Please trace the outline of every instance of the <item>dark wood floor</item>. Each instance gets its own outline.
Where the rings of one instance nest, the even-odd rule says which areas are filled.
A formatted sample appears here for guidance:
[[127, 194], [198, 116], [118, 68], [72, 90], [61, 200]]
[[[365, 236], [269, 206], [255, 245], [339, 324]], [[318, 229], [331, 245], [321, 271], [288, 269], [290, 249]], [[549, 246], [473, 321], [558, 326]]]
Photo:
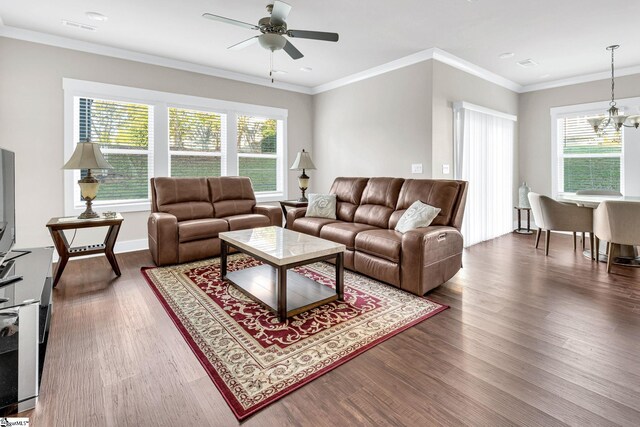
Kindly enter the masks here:
[[[456, 277], [430, 294], [431, 298], [452, 308], [394, 337], [282, 399], [245, 421], [246, 426], [318, 425], [323, 426], [370, 425], [480, 425], [575, 426], [640, 425], [640, 270], [615, 268], [616, 274], [608, 275], [604, 264], [597, 265], [572, 250], [569, 237], [554, 235], [549, 258], [533, 249], [531, 236], [510, 235], [475, 246], [465, 252], [464, 267]], [[54, 294], [55, 308], [40, 400], [36, 410], [29, 413], [35, 426], [230, 426], [239, 424], [139, 273], [139, 267], [153, 265], [148, 252], [118, 255], [123, 277], [115, 280], [104, 257], [71, 262]]]

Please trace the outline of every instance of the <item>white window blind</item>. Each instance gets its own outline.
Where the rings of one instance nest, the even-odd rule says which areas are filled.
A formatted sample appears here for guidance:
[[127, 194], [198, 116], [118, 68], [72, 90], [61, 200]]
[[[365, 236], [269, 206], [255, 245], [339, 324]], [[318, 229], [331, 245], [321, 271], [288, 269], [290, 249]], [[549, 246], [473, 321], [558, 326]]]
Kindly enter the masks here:
[[[153, 163], [153, 107], [148, 105], [122, 102], [103, 99], [76, 97], [75, 102], [77, 120], [75, 132], [78, 136], [78, 141], [88, 141], [100, 144], [103, 155], [115, 169], [95, 172], [101, 182], [95, 204], [105, 204], [149, 199], [149, 179]], [[77, 205], [82, 203], [78, 189], [75, 198]], [[81, 174], [87, 174], [84, 169]], [[75, 172], [80, 176], [80, 171]]]
[[500, 236], [513, 230], [513, 154], [515, 123], [516, 117], [464, 102], [454, 104], [455, 136], [455, 178], [468, 181], [467, 201], [462, 228], [465, 247]]
[[281, 142], [282, 123], [278, 120], [244, 115], [237, 115], [237, 137], [238, 171], [240, 176], [247, 176], [251, 178], [255, 192], [275, 192], [281, 187], [278, 183], [282, 180], [281, 165], [282, 140]]
[[[108, 209], [123, 212], [147, 211], [150, 207], [149, 178], [167, 176], [186, 177], [243, 175], [251, 178], [258, 202], [281, 200], [287, 196], [286, 166], [287, 109], [240, 103], [186, 95], [63, 78], [64, 98], [64, 122], [65, 160], [72, 155], [76, 143], [89, 140], [100, 144], [102, 152], [115, 169], [107, 171], [92, 171], [102, 183], [94, 204], [103, 211]], [[78, 182], [80, 171], [66, 171], [65, 176], [65, 215], [81, 214], [85, 207], [80, 198]]]
[[574, 193], [579, 190], [602, 189], [620, 191], [621, 187], [622, 164], [621, 160], [623, 139], [622, 132], [610, 131], [602, 135], [597, 135], [584, 117], [567, 117], [558, 119], [558, 148], [558, 192]]
[[176, 177], [209, 177], [222, 175], [222, 155], [226, 141], [226, 116], [222, 114], [179, 108], [169, 108], [169, 139], [170, 161], [170, 175]]

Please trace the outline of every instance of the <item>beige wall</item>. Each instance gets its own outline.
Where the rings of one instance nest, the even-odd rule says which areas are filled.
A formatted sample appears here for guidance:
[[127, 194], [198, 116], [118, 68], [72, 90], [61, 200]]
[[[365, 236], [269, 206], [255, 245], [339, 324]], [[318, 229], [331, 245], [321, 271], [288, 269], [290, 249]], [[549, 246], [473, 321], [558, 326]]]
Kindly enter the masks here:
[[[429, 60], [329, 91], [314, 96], [314, 139], [312, 157], [317, 169], [311, 173], [311, 187], [313, 191], [326, 192], [336, 176], [368, 176], [431, 177], [431, 87], [433, 61]], [[411, 174], [411, 163], [423, 163], [423, 174]]]
[[[453, 179], [453, 112], [452, 103], [459, 101], [464, 101], [512, 115], [518, 115], [518, 93], [492, 83], [440, 62], [433, 61], [433, 101], [432, 174], [433, 178]], [[444, 174], [442, 167], [445, 163], [450, 165], [450, 174]], [[515, 182], [517, 182], [517, 163], [514, 167]], [[517, 142], [514, 152], [517, 152]]]
[[[453, 101], [465, 101], [514, 115], [518, 114], [518, 94], [514, 92], [437, 61], [429, 60], [314, 96], [314, 129], [313, 158], [318, 170], [314, 171], [312, 190], [326, 192], [336, 176], [390, 176], [424, 178], [453, 178]], [[411, 163], [423, 163], [423, 174], [411, 174]], [[442, 171], [442, 164], [450, 164], [450, 173], [445, 175]]]
[[[551, 123], [550, 108], [556, 107], [602, 101], [606, 101], [610, 93], [610, 79], [526, 93], [521, 94], [519, 98], [519, 161], [521, 178], [526, 179], [532, 191], [552, 195], [551, 162]], [[640, 74], [628, 76], [617, 77], [615, 89], [616, 98], [620, 99], [640, 96]], [[636, 166], [640, 159], [636, 158], [635, 162]]]
[[[16, 152], [17, 230], [17, 245], [21, 247], [51, 245], [45, 224], [50, 217], [63, 215], [63, 128], [63, 101], [62, 78], [70, 78], [121, 85], [288, 109], [288, 162], [295, 158], [295, 153], [303, 148], [311, 149], [312, 135], [312, 98], [307, 95], [141, 63], [0, 37], [0, 146]], [[125, 219], [119, 241], [146, 239], [146, 223], [148, 212], [124, 213]], [[290, 170], [288, 177], [290, 196], [297, 195], [296, 172]], [[89, 236], [85, 233], [79, 241], [90, 241], [95, 235]]]

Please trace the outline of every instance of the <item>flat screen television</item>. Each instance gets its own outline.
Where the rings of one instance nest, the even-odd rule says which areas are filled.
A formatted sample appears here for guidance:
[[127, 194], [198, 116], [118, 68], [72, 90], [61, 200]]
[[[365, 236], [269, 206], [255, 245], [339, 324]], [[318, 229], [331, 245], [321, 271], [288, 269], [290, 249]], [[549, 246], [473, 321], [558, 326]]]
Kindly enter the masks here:
[[11, 151], [0, 148], [0, 264], [15, 243], [15, 154]]

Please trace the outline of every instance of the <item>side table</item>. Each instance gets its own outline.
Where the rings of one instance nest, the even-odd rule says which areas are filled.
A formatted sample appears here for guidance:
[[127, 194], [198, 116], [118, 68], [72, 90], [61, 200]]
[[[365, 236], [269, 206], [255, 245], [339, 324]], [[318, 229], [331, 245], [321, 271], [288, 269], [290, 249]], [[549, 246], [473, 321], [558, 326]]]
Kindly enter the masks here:
[[306, 207], [308, 206], [308, 202], [299, 201], [295, 200], [287, 200], [279, 202], [284, 216], [284, 222], [283, 227], [286, 228], [287, 208], [287, 207], [292, 208], [297, 208]]
[[[113, 218], [107, 218], [103, 217], [88, 219], [79, 219], [75, 217], [58, 217], [52, 218], [46, 225], [51, 235], [60, 258], [57, 265], [56, 271], [54, 276], [53, 287], [56, 287], [65, 268], [69, 258], [88, 255], [104, 253], [117, 276], [122, 275], [113, 250], [123, 219], [119, 213]], [[103, 243], [100, 243], [77, 247], [70, 247], [63, 230], [72, 230], [85, 228], [104, 227], [109, 227]]]
[[[517, 212], [518, 220], [518, 228], [513, 231], [520, 234], [533, 234], [533, 232], [530, 228], [530, 216], [531, 208], [523, 207], [517, 207], [517, 206], [513, 208], [518, 211]], [[521, 215], [522, 211], [526, 211], [526, 218], [527, 226], [526, 228], [522, 228], [521, 223]]]

